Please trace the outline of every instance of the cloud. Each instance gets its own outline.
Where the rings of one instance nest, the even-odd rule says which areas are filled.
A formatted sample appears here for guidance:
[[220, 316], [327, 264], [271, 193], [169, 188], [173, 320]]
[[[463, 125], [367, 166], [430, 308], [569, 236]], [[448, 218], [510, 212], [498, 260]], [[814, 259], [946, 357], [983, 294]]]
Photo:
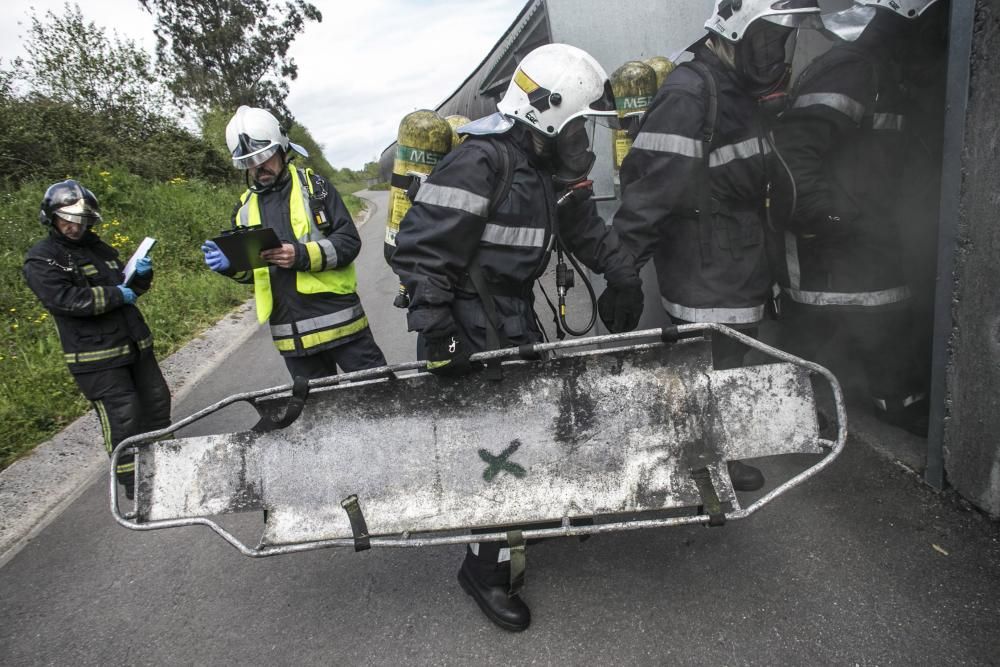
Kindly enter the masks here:
[[[528, 0], [367, 0], [350, 4], [340, 0], [312, 0], [323, 14], [322, 24], [310, 23], [289, 49], [299, 68], [298, 78], [290, 83], [289, 108], [322, 146], [331, 165], [358, 169], [381, 153], [382, 149], [394, 140], [400, 119], [411, 110], [436, 107], [474, 70], [515, 18]], [[151, 52], [155, 45], [152, 17], [135, 1], [111, 0], [89, 0], [81, 5], [85, 18], [138, 42]], [[5, 0], [3, 12], [6, 20], [0, 23], [0, 57], [5, 61], [22, 54], [19, 37], [25, 30], [17, 21], [27, 24], [29, 6], [39, 14], [63, 9], [63, 0]]]
[[[436, 107], [473, 71], [523, 8], [525, 0], [492, 0], [473, 3], [456, 1], [423, 2], [384, 1], [348, 5], [334, 2], [317, 3], [325, 17], [321, 25], [311, 24], [290, 51], [301, 69], [299, 78], [290, 85], [289, 107], [324, 147], [325, 156], [332, 164], [357, 168], [376, 157], [394, 139], [401, 117], [415, 109]], [[309, 59], [319, 59], [323, 65], [307, 64]]]

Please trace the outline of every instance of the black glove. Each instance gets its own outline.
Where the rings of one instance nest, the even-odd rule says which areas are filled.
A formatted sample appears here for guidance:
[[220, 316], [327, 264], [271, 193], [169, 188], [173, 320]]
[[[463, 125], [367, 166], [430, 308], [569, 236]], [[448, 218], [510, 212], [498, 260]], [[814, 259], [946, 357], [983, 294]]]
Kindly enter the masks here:
[[635, 329], [639, 322], [643, 310], [644, 298], [641, 283], [630, 282], [608, 286], [598, 299], [598, 311], [602, 321], [611, 333], [622, 333]]
[[481, 364], [469, 362], [471, 351], [467, 343], [456, 334], [433, 336], [426, 339], [427, 362], [427, 370], [439, 376], [455, 377], [468, 374], [480, 368]]

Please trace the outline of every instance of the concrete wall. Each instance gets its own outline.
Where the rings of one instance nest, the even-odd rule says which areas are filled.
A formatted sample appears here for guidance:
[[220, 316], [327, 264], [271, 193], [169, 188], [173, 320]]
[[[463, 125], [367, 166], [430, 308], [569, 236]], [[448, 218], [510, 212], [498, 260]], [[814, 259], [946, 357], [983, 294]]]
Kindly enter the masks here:
[[1000, 95], [1000, 0], [978, 0], [976, 9], [962, 167], [963, 171], [954, 258], [954, 289], [951, 307], [952, 330], [947, 378], [948, 413], [945, 425], [944, 456], [947, 478], [959, 493], [995, 517], [1000, 517], [1000, 219], [1000, 116], [997, 112], [997, 100]]

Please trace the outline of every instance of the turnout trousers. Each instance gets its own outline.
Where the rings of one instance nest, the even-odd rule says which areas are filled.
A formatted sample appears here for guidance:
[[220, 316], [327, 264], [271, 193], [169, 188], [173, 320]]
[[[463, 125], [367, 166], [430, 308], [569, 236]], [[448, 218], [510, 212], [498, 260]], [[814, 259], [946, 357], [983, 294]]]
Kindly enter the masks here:
[[[170, 423], [171, 399], [170, 392], [152, 350], [139, 352], [134, 362], [120, 367], [83, 373], [73, 375], [84, 396], [93, 404], [101, 426], [105, 449], [109, 455], [120, 442], [134, 435], [167, 427]], [[134, 485], [134, 456], [130, 454], [120, 457], [116, 471], [119, 482], [128, 487]]]

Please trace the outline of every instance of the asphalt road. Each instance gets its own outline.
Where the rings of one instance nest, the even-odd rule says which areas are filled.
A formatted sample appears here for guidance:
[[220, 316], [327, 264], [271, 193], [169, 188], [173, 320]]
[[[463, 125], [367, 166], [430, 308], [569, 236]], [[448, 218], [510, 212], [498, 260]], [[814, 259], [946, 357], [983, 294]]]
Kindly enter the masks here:
[[[108, 514], [104, 480], [93, 486], [0, 570], [0, 665], [320, 664], [838, 664], [849, 665], [998, 664], [1000, 660], [1000, 530], [950, 497], [933, 494], [909, 472], [853, 441], [831, 468], [747, 519], [719, 528], [683, 527], [596, 537], [583, 544], [574, 539], [552, 540], [529, 548], [526, 591], [535, 621], [528, 632], [514, 636], [491, 626], [453, 580], [463, 553], [459, 547], [353, 552], [328, 550], [256, 560], [246, 558], [203, 527], [137, 533], [119, 527]], [[359, 263], [362, 296], [378, 340], [390, 361], [406, 360], [414, 349], [401, 312], [389, 306], [397, 284], [380, 257], [383, 207], [361, 231], [365, 244]], [[176, 419], [233, 392], [286, 383], [287, 374], [262, 328], [237, 356], [199, 385], [175, 411]], [[248, 427], [253, 415], [235, 408], [199, 429], [229, 431]], [[261, 527], [257, 515], [235, 518], [232, 529], [247, 538]], [[806, 460], [766, 463], [770, 479], [791, 474]], [[384, 207], [384, 193], [376, 193], [377, 206]]]

